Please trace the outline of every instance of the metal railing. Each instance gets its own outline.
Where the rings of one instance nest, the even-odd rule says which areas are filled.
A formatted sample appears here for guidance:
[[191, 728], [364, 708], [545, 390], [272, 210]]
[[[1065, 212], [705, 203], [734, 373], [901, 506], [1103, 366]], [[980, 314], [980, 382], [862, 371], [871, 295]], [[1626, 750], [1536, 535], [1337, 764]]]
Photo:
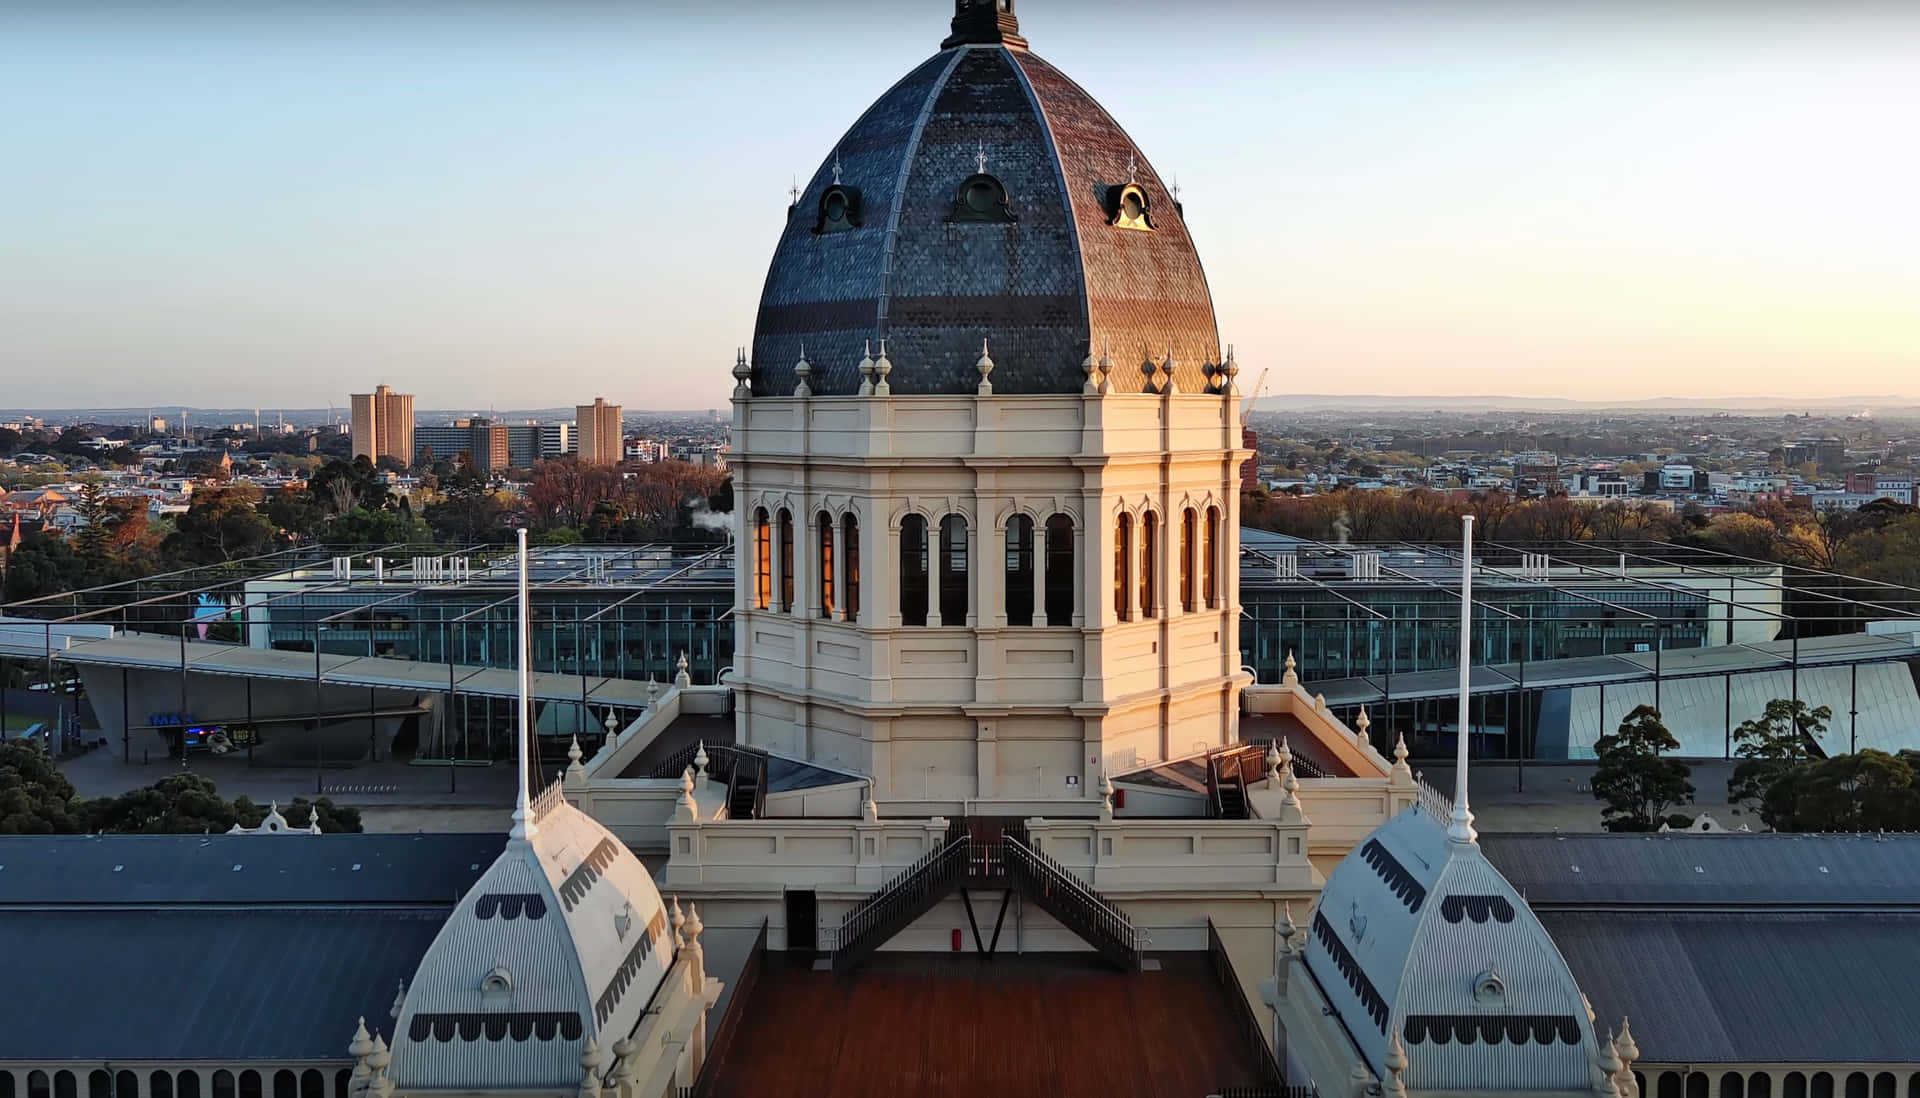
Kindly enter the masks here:
[[1232, 966], [1230, 957], [1210, 917], [1207, 921], [1209, 964], [1222, 989], [1230, 1011], [1234, 1016], [1239, 1036], [1247, 1048], [1265, 1081], [1258, 1085], [1221, 1088], [1211, 1092], [1221, 1098], [1318, 1098], [1318, 1090], [1309, 1086], [1287, 1086], [1284, 1073]]
[[718, 1076], [728, 1055], [764, 965], [767, 948], [769, 921], [763, 917], [759, 931], [744, 965], [731, 990], [727, 1008], [714, 1031], [701, 1068], [692, 1086], [679, 1088], [682, 1098], [705, 1098], [712, 1093]]
[[1135, 931], [1128, 916], [1047, 855], [1031, 847], [1010, 832], [1002, 837], [1008, 873], [1021, 887], [1021, 892], [1115, 963], [1128, 970], [1139, 970], [1139, 955]]
[[908, 867], [866, 900], [845, 915], [833, 936], [833, 968], [840, 969], [858, 962], [930, 908], [962, 879], [967, 869], [970, 839], [964, 832], [953, 838], [951, 831], [949, 840]]

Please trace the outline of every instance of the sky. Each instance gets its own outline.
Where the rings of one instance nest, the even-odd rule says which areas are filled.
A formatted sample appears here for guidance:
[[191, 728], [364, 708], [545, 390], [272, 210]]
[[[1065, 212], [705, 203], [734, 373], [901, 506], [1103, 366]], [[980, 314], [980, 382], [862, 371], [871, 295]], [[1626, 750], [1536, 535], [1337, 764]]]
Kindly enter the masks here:
[[[636, 409], [724, 406], [795, 178], [806, 179], [868, 104], [939, 45], [950, 0], [412, 0], [404, 4], [351, 0], [8, 0], [0, 20], [0, 406], [324, 406], [386, 382], [427, 408], [560, 406], [602, 395]], [[1024, 34], [1111, 111], [1161, 174], [1176, 177], [1215, 299], [1222, 338], [1274, 393], [1485, 394], [1633, 399], [1660, 396], [1920, 395], [1920, 4], [1863, 0], [1698, 2], [1522, 0], [1018, 0]]]

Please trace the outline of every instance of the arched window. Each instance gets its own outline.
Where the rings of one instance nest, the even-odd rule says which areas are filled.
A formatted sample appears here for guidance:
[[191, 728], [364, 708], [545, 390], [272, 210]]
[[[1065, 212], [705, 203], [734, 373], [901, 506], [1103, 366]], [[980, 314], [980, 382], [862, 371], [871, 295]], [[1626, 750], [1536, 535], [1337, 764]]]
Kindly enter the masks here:
[[273, 1079], [273, 1098], [299, 1098], [297, 1080], [294, 1072], [287, 1069], [281, 1069], [275, 1072]]
[[1159, 538], [1158, 518], [1155, 512], [1149, 511], [1142, 516], [1139, 561], [1139, 597], [1142, 618], [1151, 618], [1157, 615], [1158, 596], [1157, 583], [1157, 546]]
[[299, 1098], [327, 1098], [326, 1091], [325, 1077], [321, 1071], [309, 1068], [303, 1071], [300, 1077]]
[[1196, 608], [1196, 589], [1194, 571], [1194, 557], [1197, 516], [1194, 508], [1185, 508], [1182, 515], [1179, 549], [1179, 569], [1180, 599], [1183, 612], [1192, 613]]
[[347, 1069], [338, 1069], [335, 1073], [333, 1083], [333, 1093], [332, 1098], [348, 1098], [351, 1084], [351, 1072]]
[[1219, 609], [1218, 547], [1219, 543], [1220, 513], [1218, 507], [1208, 507], [1206, 514], [1201, 548], [1203, 581], [1203, 599], [1207, 609]]
[[151, 1098], [173, 1098], [174, 1089], [172, 1076], [169, 1072], [162, 1070], [154, 1070], [149, 1073], [148, 1087]]
[[27, 1098], [52, 1098], [52, 1094], [49, 1076], [45, 1071], [35, 1070], [29, 1073], [27, 1081]]
[[818, 544], [817, 548], [819, 601], [819, 613], [822, 618], [831, 620], [834, 615], [835, 562], [834, 541], [835, 524], [831, 515], [823, 511], [818, 513], [816, 523]]
[[1694, 1072], [1688, 1075], [1686, 1082], [1686, 1098], [1711, 1098], [1711, 1083], [1706, 1073]]
[[237, 1098], [235, 1079], [232, 1073], [224, 1068], [215, 1072], [212, 1079], [211, 1098]]
[[112, 1091], [112, 1075], [104, 1069], [96, 1069], [89, 1072], [88, 1083], [88, 1090], [89, 1098], [113, 1098]]
[[1065, 514], [1055, 513], [1046, 522], [1046, 563], [1045, 590], [1047, 625], [1052, 626], [1071, 626], [1074, 606], [1074, 536], [1072, 520]]
[[1749, 1075], [1747, 1081], [1747, 1098], [1773, 1098], [1770, 1075], [1763, 1071], [1756, 1071]]
[[1809, 1091], [1811, 1098], [1834, 1098], [1835, 1084], [1833, 1074], [1822, 1071], [1814, 1073], [1811, 1077]]
[[850, 511], [841, 518], [841, 555], [844, 574], [844, 621], [857, 623], [860, 609], [860, 579], [859, 526], [857, 517]]
[[1130, 515], [1122, 514], [1116, 519], [1114, 559], [1114, 607], [1116, 618], [1121, 621], [1131, 620], [1131, 590], [1129, 561], [1131, 553], [1132, 520]]
[[1726, 1072], [1721, 1076], [1718, 1086], [1718, 1098], [1745, 1098], [1745, 1079], [1739, 1072]]
[[792, 516], [789, 510], [782, 508], [778, 513], [777, 519], [779, 544], [778, 548], [779, 566], [779, 610], [784, 613], [793, 613], [795, 593], [794, 580], [794, 536]]
[[1683, 1098], [1683, 1081], [1681, 1076], [1678, 1072], [1668, 1071], [1661, 1074], [1658, 1085], [1657, 1098]]
[[968, 530], [965, 518], [956, 514], [948, 514], [941, 521], [941, 533], [939, 587], [941, 624], [948, 626], [965, 626], [968, 609]]
[[910, 513], [902, 520], [900, 540], [900, 601], [902, 624], [912, 626], [925, 626], [928, 620], [929, 593], [928, 526], [925, 517]]
[[1030, 516], [1016, 513], [1008, 519], [1005, 529], [1005, 612], [1008, 626], [1029, 626], [1033, 624], [1035, 601], [1034, 546], [1034, 524]]
[[114, 1085], [115, 1098], [140, 1098], [138, 1079], [134, 1072], [127, 1070], [121, 1070], [115, 1074]]
[[16, 1098], [16, 1084], [12, 1071], [0, 1067], [0, 1098]]
[[1808, 1089], [1807, 1078], [1802, 1072], [1788, 1072], [1783, 1081], [1782, 1098], [1808, 1098]]
[[1870, 1092], [1870, 1086], [1869, 1077], [1863, 1072], [1850, 1072], [1845, 1080], [1844, 1091], [1846, 1098], [1869, 1098]]
[[766, 508], [760, 508], [755, 511], [754, 524], [755, 586], [754, 591], [754, 608], [762, 610], [769, 609], [771, 605], [773, 568], [771, 523]]
[[177, 1098], [201, 1098], [201, 1091], [200, 1078], [198, 1071], [194, 1069], [183, 1069], [177, 1073]]
[[238, 1090], [239, 1098], [262, 1098], [263, 1094], [262, 1078], [257, 1070], [248, 1069], [241, 1072], [238, 1078]]
[[77, 1092], [77, 1078], [73, 1072], [68, 1070], [59, 1070], [54, 1077], [54, 1092], [55, 1098], [76, 1098]]
[[1894, 1075], [1888, 1072], [1880, 1072], [1875, 1075], [1872, 1085], [1872, 1098], [1897, 1098], [1897, 1081]]

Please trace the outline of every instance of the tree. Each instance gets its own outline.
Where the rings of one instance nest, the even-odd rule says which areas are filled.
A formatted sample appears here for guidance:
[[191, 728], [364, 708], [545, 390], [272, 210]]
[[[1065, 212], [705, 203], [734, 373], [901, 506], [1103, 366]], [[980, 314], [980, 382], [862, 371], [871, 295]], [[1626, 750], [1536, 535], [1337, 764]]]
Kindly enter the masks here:
[[1787, 770], [1765, 790], [1762, 815], [1776, 830], [1814, 832], [1835, 831], [1856, 832], [1886, 830], [1908, 831], [1920, 826], [1920, 791], [1915, 788], [1911, 759], [1869, 749], [1855, 753], [1807, 763]]
[[422, 512], [425, 521], [439, 539], [456, 544], [465, 545], [504, 539], [504, 521], [506, 507], [481, 476], [469, 467], [460, 467], [441, 480], [442, 499], [426, 505]]
[[397, 511], [369, 510], [357, 507], [344, 514], [327, 522], [320, 532], [320, 540], [330, 544], [360, 546], [379, 546], [423, 542], [429, 539], [423, 524]]
[[1599, 763], [1591, 784], [1594, 796], [1604, 802], [1603, 825], [1609, 831], [1650, 832], [1669, 820], [1668, 808], [1693, 801], [1694, 788], [1689, 780], [1691, 767], [1681, 761], [1663, 756], [1661, 752], [1678, 750], [1679, 743], [1663, 723], [1660, 712], [1650, 705], [1639, 705], [1623, 719], [1615, 733], [1601, 737], [1595, 746]]
[[73, 834], [82, 830], [83, 822], [73, 811], [74, 789], [49, 757], [35, 745], [21, 742], [0, 744], [0, 835]]
[[97, 481], [90, 481], [82, 486], [74, 507], [85, 524], [73, 537], [74, 546], [79, 553], [90, 560], [97, 561], [105, 557], [112, 539], [110, 520], [114, 512], [107, 500], [102, 485]]
[[1770, 814], [1766, 795], [1774, 783], [1812, 757], [1819, 737], [1832, 715], [1829, 707], [1809, 708], [1803, 700], [1770, 699], [1760, 717], [1742, 722], [1734, 731], [1735, 753], [1739, 760], [1728, 782], [1729, 802], [1755, 807], [1766, 823], [1778, 830], [1785, 828]]
[[[258, 827], [270, 810], [243, 796], [230, 803], [220, 796], [214, 783], [203, 775], [176, 772], [149, 786], [112, 797], [78, 801], [86, 829], [96, 833], [190, 834], [225, 832], [237, 824], [244, 828]], [[334, 805], [330, 799], [322, 797], [313, 802], [298, 797], [283, 814], [292, 828], [307, 828], [313, 812], [318, 811], [322, 832], [360, 832], [362, 827], [358, 810]]]
[[203, 490], [197, 494], [189, 510], [178, 519], [174, 533], [167, 538], [163, 548], [175, 560], [194, 565], [224, 563], [259, 555], [269, 548], [275, 533], [274, 524], [258, 510], [259, 492], [249, 484]]

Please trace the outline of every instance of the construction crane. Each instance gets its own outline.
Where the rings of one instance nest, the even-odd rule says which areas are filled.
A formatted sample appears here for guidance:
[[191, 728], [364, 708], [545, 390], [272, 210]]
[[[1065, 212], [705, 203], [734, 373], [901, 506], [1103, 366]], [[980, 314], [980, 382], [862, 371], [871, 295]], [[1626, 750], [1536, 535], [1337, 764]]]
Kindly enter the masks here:
[[1252, 395], [1244, 401], [1241, 416], [1241, 425], [1243, 429], [1247, 427], [1253, 410], [1259, 397], [1265, 393], [1267, 380], [1270, 368], [1263, 368], [1261, 373], [1252, 390]]

